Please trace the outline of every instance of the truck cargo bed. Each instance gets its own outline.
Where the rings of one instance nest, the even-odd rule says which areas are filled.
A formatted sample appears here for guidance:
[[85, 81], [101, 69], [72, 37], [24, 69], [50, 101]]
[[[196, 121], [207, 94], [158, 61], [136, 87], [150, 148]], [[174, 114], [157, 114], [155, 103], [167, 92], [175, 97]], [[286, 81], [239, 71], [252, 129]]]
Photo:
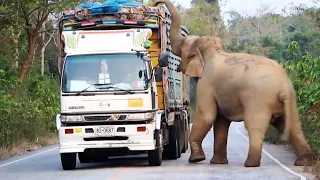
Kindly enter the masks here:
[[[170, 40], [169, 36], [171, 24], [171, 18], [170, 13], [167, 8], [163, 8], [163, 9], [165, 13], [166, 21], [166, 25], [167, 31], [166, 29], [167, 37], [167, 51], [170, 53], [168, 71], [169, 91], [169, 95], [167, 96], [166, 107], [171, 108], [181, 108], [184, 106], [183, 104], [185, 100], [188, 100], [189, 93], [185, 93], [187, 89], [184, 87], [189, 87], [189, 82], [188, 80], [189, 78], [181, 73], [182, 72], [177, 72], [177, 68], [180, 63], [181, 59], [181, 58], [172, 53], [172, 49]], [[186, 37], [189, 33], [186, 27], [182, 26], [181, 29], [181, 34]]]

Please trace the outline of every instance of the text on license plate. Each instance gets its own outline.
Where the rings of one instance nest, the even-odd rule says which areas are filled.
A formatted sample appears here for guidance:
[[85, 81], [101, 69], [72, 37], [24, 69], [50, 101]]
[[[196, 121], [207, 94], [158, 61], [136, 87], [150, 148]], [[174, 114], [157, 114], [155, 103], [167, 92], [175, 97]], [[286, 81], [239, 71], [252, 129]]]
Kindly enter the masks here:
[[95, 132], [96, 135], [101, 136], [108, 136], [113, 135], [115, 131], [115, 127], [113, 126], [104, 126], [100, 127], [96, 127]]

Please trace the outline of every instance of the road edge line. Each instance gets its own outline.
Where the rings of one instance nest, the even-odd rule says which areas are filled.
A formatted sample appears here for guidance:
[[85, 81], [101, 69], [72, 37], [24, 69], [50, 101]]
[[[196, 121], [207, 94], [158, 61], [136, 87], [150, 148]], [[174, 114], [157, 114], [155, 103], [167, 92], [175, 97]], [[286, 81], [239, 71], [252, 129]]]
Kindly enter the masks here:
[[[278, 160], [270, 154], [264, 149], [262, 147], [262, 152], [265, 154], [276, 163], [281, 167], [287, 171], [288, 172], [296, 176], [300, 177], [301, 180], [307, 180], [305, 179], [307, 178], [302, 175], [295, 172], [288, 167], [283, 164]], [[239, 134], [248, 141], [249, 141], [249, 138], [247, 137], [239, 131], [238, 126], [236, 128], [237, 133]]]
[[4, 164], [0, 165], [0, 168], [7, 166], [11, 164], [13, 164], [24, 160], [27, 159], [40, 155], [57, 149], [60, 147], [54, 147], [56, 148], [49, 149], [45, 151], [34, 154], [23, 158], [12, 161]]

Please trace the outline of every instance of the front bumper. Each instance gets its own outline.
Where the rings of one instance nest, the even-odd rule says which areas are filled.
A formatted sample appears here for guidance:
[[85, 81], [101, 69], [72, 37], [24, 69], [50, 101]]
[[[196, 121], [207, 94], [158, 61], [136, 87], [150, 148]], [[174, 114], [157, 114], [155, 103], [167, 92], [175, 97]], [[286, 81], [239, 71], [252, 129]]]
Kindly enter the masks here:
[[[155, 150], [155, 145], [154, 136], [155, 124], [140, 124], [136, 125], [114, 125], [115, 131], [112, 135], [108, 137], [96, 135], [95, 131], [96, 127], [103, 127], [107, 125], [95, 126], [84, 126], [62, 127], [59, 128], [59, 133], [60, 153], [83, 152], [87, 149], [102, 148], [127, 148], [132, 151]], [[67, 129], [73, 129], [73, 134], [66, 134], [65, 131]], [[138, 131], [137, 128], [140, 127], [146, 127], [145, 131]], [[119, 133], [119, 128], [121, 130]]]

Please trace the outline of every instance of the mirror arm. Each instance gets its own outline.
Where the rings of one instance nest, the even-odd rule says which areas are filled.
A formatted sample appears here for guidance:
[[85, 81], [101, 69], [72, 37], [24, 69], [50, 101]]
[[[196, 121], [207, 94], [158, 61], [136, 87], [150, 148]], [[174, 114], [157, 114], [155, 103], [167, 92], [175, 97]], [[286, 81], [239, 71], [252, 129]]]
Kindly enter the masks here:
[[148, 80], [147, 78], [147, 84], [148, 82], [148, 85], [151, 80], [154, 74], [154, 70], [159, 66], [159, 62], [155, 67], [152, 68], [151, 72], [151, 76]]

